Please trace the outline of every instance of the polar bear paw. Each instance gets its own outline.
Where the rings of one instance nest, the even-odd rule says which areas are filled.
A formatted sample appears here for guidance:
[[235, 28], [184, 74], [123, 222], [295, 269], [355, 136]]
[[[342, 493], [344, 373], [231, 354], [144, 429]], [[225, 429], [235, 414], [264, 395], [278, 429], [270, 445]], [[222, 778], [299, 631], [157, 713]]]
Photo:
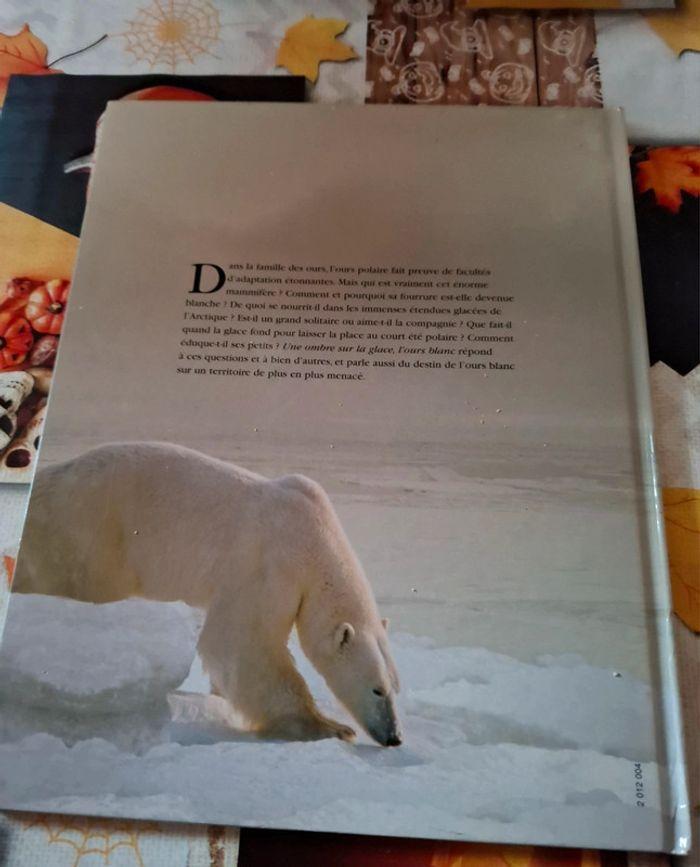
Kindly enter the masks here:
[[320, 715], [316, 716], [292, 716], [278, 719], [258, 731], [258, 735], [263, 738], [306, 741], [336, 738], [346, 741], [352, 741], [356, 736], [355, 731], [350, 727]]
[[319, 739], [333, 737], [346, 741], [353, 741], [356, 736], [356, 732], [350, 727], [327, 718], [324, 718], [320, 729], [321, 733], [318, 737]]

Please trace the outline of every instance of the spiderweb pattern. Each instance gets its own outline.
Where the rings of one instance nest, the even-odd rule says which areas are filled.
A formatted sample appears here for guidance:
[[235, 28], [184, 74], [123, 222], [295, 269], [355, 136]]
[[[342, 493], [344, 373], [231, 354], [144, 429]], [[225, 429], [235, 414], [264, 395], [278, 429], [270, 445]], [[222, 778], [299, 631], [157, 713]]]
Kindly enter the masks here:
[[[85, 818], [68, 816], [35, 816], [24, 823], [26, 829], [41, 828], [46, 832], [49, 844], [66, 845], [74, 850], [74, 858], [70, 867], [80, 867], [82, 861], [93, 856], [101, 857], [105, 865], [110, 865], [112, 854], [118, 849], [130, 849], [133, 854], [133, 859], [130, 863], [135, 867], [145, 867], [139, 844], [139, 831], [149, 828], [153, 830], [155, 826], [140, 824], [138, 832], [129, 823], [117, 821], [102, 821]], [[91, 864], [95, 863], [92, 857]]]
[[154, 0], [147, 6], [138, 8], [134, 17], [127, 22], [127, 30], [120, 34], [126, 41], [125, 50], [133, 55], [136, 60], [147, 62], [151, 68], [160, 65], [167, 65], [173, 73], [180, 62], [192, 63], [198, 56], [204, 54], [214, 57], [210, 49], [218, 42], [221, 27], [218, 9], [208, 0]]

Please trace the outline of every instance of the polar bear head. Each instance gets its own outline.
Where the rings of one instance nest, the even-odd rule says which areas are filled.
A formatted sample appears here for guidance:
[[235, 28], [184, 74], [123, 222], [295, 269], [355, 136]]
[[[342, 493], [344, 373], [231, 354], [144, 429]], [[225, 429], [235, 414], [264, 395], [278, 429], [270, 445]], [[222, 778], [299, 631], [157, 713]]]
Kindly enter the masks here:
[[277, 549], [284, 551], [284, 559], [279, 568], [280, 574], [296, 576], [301, 592], [301, 599], [295, 613], [295, 625], [302, 649], [332, 691], [364, 729], [382, 746], [399, 746], [402, 736], [395, 705], [395, 696], [399, 688], [398, 676], [391, 655], [387, 638], [387, 621], [380, 620], [372, 588], [326, 493], [318, 483], [299, 475], [284, 477], [274, 484], [292, 494], [287, 519], [287, 543]]
[[399, 746], [403, 740], [394, 698], [400, 689], [398, 675], [390, 653], [386, 632], [388, 624], [386, 620], [381, 620], [376, 627], [373, 623], [354, 624], [346, 620], [338, 623], [324, 642], [318, 643], [305, 651], [332, 691], [369, 735], [382, 746]]

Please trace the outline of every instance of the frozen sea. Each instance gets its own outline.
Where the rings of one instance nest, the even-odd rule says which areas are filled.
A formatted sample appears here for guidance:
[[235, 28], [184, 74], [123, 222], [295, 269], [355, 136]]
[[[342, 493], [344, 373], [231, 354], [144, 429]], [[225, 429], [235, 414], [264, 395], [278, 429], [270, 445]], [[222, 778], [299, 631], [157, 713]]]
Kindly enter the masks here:
[[[643, 850], [670, 848], [673, 806], [668, 802], [662, 731], [650, 684], [656, 680], [656, 647], [650, 631], [657, 616], [639, 552], [639, 507], [643, 493], [632, 487], [628, 459], [539, 443], [522, 449], [413, 447], [405, 456], [399, 449], [335, 442], [325, 450], [224, 442], [211, 441], [205, 451], [271, 477], [299, 471], [323, 483], [368, 574], [382, 614], [391, 619], [390, 638], [403, 685], [399, 703], [405, 739], [401, 748], [381, 749], [361, 732], [353, 745], [332, 740], [309, 743], [262, 741], [250, 735], [222, 701], [212, 696], [196, 657], [192, 613], [186, 606], [131, 600], [99, 607], [46, 597], [31, 597], [23, 616], [14, 599], [8, 624], [17, 630], [16, 654], [6, 640], [0, 657], [0, 806], [15, 809], [153, 819], [412, 836]], [[298, 665], [325, 712], [353, 724], [299, 651]], [[90, 446], [88, 442], [50, 452], [53, 461]], [[117, 642], [112, 625], [121, 622], [131, 640]], [[180, 640], [172, 639], [172, 624], [180, 623]], [[34, 611], [40, 605], [52, 605], [52, 615]], [[51, 662], [64, 659], [60, 678]], [[167, 623], [171, 641], [160, 643]], [[122, 700], [129, 713], [114, 712]]]
[[[222, 699], [208, 695], [208, 681], [195, 654], [197, 615], [182, 604], [132, 600], [100, 606], [43, 596], [17, 596], [0, 659], [0, 699], [5, 710], [0, 728], [0, 806], [23, 810], [411, 836], [644, 849], [661, 848], [669, 842], [661, 772], [657, 763], [650, 688], [633, 677], [590, 665], [571, 654], [525, 662], [478, 647], [440, 647], [433, 640], [400, 633], [392, 636], [392, 648], [403, 680], [399, 704], [405, 738], [401, 748], [379, 748], [362, 732], [354, 745], [333, 740], [304, 743], [260, 740], [245, 732]], [[298, 664], [324, 712], [353, 724], [293, 643]]]

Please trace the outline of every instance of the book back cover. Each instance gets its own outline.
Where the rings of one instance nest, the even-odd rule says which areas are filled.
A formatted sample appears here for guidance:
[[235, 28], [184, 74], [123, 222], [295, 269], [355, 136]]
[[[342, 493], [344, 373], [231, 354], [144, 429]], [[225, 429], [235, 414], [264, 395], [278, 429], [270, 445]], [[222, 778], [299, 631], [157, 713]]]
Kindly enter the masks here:
[[644, 850], [684, 850], [689, 843], [664, 557], [652, 458], [641, 298], [622, 120], [610, 112], [237, 105], [111, 105], [104, 125], [68, 318], [0, 656], [2, 807], [374, 834]]

